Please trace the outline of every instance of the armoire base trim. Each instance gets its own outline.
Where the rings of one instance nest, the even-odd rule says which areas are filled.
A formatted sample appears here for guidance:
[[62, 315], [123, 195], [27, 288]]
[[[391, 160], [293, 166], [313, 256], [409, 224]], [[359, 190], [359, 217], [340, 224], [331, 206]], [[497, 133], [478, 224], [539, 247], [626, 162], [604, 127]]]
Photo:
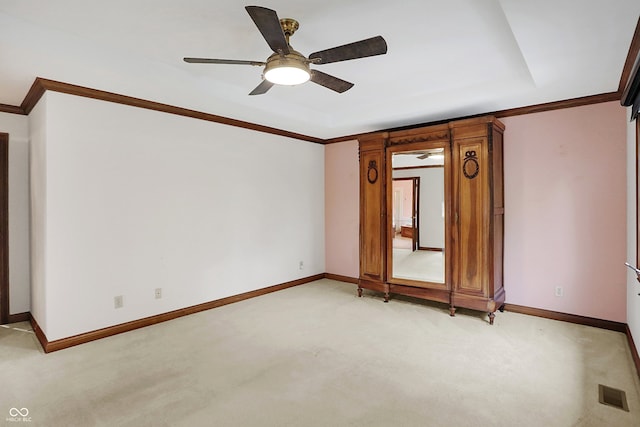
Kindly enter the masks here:
[[437, 289], [406, 286], [395, 284], [390, 284], [390, 294], [398, 294], [411, 297], [420, 298], [449, 304], [451, 291], [445, 289]]

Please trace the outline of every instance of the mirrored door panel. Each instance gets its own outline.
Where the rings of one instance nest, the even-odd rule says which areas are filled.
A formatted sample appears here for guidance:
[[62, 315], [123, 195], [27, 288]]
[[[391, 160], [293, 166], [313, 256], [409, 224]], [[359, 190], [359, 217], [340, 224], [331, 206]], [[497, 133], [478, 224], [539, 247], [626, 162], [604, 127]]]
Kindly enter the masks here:
[[389, 181], [388, 186], [388, 255], [390, 259], [388, 264], [390, 283], [405, 283], [415, 285], [419, 283], [444, 285], [446, 281], [446, 246], [447, 236], [446, 227], [447, 201], [445, 183], [445, 162], [449, 157], [446, 144], [429, 142], [388, 148]]

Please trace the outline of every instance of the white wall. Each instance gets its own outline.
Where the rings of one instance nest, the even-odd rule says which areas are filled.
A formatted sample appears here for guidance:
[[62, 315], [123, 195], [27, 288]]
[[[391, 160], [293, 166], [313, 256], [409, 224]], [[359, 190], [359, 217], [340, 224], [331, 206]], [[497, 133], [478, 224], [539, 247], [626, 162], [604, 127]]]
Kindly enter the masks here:
[[[629, 122], [627, 128], [627, 261], [634, 266], [636, 262], [636, 235], [637, 237], [636, 224], [636, 122]], [[636, 279], [636, 274], [631, 270], [627, 268], [627, 323], [634, 339], [637, 348], [640, 353], [640, 295], [640, 284]], [[630, 107], [628, 110], [630, 115]]]
[[420, 233], [420, 247], [440, 248], [444, 248], [444, 219], [442, 216], [442, 205], [444, 198], [444, 168], [421, 168], [411, 170], [407, 169], [397, 170], [393, 170], [393, 178], [420, 177], [420, 217], [419, 221]]
[[30, 282], [29, 259], [29, 171], [28, 120], [26, 116], [4, 113], [0, 113], [0, 132], [9, 134], [9, 273], [10, 314], [16, 314], [30, 311]]
[[[324, 272], [324, 146], [234, 127], [48, 91], [46, 103], [46, 187], [44, 217], [46, 228], [40, 230], [44, 244], [44, 288], [36, 289], [46, 306], [33, 312], [39, 323], [40, 312], [46, 315], [45, 334], [50, 341]], [[124, 308], [114, 309], [115, 295], [124, 295]], [[154, 299], [154, 288], [162, 288], [163, 299]], [[34, 205], [34, 218], [41, 214]], [[299, 261], [304, 261], [304, 270], [299, 270]]]
[[46, 111], [48, 95], [46, 92], [29, 115], [30, 175], [30, 217], [31, 279], [31, 314], [38, 322], [40, 327], [45, 331], [47, 330], [47, 313], [46, 262], [45, 252], [46, 248], [46, 141], [47, 132], [46, 121]]

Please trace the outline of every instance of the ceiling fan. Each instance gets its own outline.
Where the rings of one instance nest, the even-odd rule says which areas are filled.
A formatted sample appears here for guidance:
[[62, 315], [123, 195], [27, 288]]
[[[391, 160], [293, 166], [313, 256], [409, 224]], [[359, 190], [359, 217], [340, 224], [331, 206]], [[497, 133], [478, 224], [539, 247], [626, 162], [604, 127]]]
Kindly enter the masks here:
[[318, 65], [384, 54], [388, 51], [384, 37], [378, 36], [348, 44], [312, 53], [308, 59], [291, 47], [289, 43], [289, 39], [299, 27], [299, 23], [291, 18], [279, 19], [275, 11], [267, 8], [256, 6], [245, 6], [247, 11], [269, 46], [274, 53], [264, 62], [260, 61], [197, 58], [185, 57], [184, 61], [188, 63], [245, 65], [264, 66], [263, 81], [248, 95], [257, 95], [266, 93], [273, 85], [295, 85], [310, 81], [340, 93], [344, 92], [353, 87], [352, 83], [310, 68], [310, 63]]
[[430, 158], [435, 160], [436, 159], [442, 159], [444, 156], [443, 149], [433, 149], [435, 150], [415, 151], [399, 152], [393, 154], [400, 155], [408, 155], [415, 156], [417, 159], [422, 160]]

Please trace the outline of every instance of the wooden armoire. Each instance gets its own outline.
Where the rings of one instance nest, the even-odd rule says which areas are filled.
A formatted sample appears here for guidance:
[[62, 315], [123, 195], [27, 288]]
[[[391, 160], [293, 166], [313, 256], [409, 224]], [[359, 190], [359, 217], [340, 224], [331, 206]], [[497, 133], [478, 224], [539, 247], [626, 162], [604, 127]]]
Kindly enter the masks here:
[[[503, 154], [503, 139], [504, 125], [492, 115], [409, 130], [367, 134], [359, 138], [360, 160], [360, 268], [358, 295], [362, 297], [362, 290], [367, 289], [382, 292], [386, 303], [392, 294], [399, 294], [447, 303], [453, 317], [457, 306], [489, 312], [489, 323], [493, 324], [496, 309], [502, 309], [505, 299], [503, 280], [503, 233], [504, 227]], [[393, 268], [391, 242], [394, 230], [390, 213], [392, 208], [391, 185], [393, 171], [391, 161], [394, 153], [405, 152], [414, 153], [418, 150], [436, 148], [444, 153], [443, 170], [444, 190], [443, 211], [444, 223], [443, 280], [435, 282], [400, 278], [390, 274]]]

